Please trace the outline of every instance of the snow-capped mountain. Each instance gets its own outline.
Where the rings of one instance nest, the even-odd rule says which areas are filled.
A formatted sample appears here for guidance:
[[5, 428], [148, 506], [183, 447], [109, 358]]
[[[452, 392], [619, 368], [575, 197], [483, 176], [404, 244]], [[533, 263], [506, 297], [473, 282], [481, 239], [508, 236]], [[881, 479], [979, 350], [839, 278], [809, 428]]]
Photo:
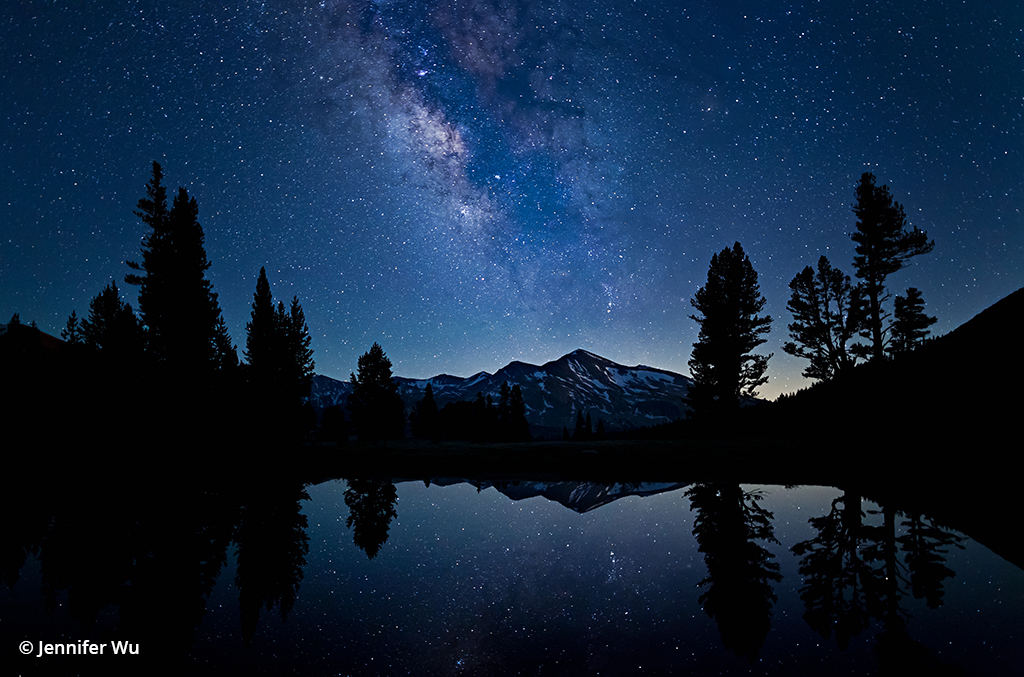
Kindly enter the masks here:
[[[692, 383], [691, 378], [672, 372], [645, 366], [628, 367], [583, 350], [577, 350], [558, 359], [540, 366], [514, 361], [493, 374], [482, 372], [466, 378], [440, 374], [427, 380], [396, 377], [401, 395], [408, 409], [422, 398], [426, 385], [430, 383], [439, 408], [452, 401], [476, 399], [477, 393], [491, 396], [497, 402], [501, 385], [506, 380], [510, 386], [519, 384], [527, 409], [527, 419], [534, 437], [551, 437], [560, 435], [564, 426], [573, 429], [577, 410], [590, 414], [595, 428], [601, 419], [608, 431], [643, 427], [667, 422], [685, 417], [687, 409], [683, 401]], [[317, 374], [313, 383], [312, 402], [319, 410], [338, 403], [344, 408], [352, 384]]]

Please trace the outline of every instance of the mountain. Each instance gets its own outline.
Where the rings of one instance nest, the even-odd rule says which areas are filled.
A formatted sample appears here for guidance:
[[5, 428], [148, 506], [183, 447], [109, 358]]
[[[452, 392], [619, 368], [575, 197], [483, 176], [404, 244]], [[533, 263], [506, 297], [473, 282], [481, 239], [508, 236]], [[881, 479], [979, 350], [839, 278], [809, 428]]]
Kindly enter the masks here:
[[[558, 437], [565, 426], [573, 430], [577, 410], [590, 413], [594, 427], [602, 419], [607, 431], [644, 427], [684, 418], [687, 412], [684, 400], [693, 382], [690, 378], [673, 372], [640, 365], [628, 367], [583, 350], [577, 350], [540, 366], [514, 361], [493, 374], [481, 372], [465, 378], [443, 374], [427, 379], [396, 378], [401, 396], [408, 410], [422, 398], [426, 385], [430, 383], [439, 408], [449, 402], [475, 399], [478, 393], [489, 395], [497, 402], [501, 384], [507, 380], [510, 387], [518, 384], [523, 394], [529, 424], [534, 437]], [[318, 411], [337, 403], [344, 408], [351, 384], [316, 374], [310, 399]]]
[[434, 478], [429, 484], [448, 486], [465, 482], [475, 486], [479, 492], [492, 486], [497, 491], [514, 501], [540, 497], [556, 502], [578, 513], [582, 514], [626, 497], [647, 497], [688, 487], [690, 482], [647, 482], [607, 484], [596, 482], [560, 481], [549, 482], [531, 481], [494, 482], [449, 478]]

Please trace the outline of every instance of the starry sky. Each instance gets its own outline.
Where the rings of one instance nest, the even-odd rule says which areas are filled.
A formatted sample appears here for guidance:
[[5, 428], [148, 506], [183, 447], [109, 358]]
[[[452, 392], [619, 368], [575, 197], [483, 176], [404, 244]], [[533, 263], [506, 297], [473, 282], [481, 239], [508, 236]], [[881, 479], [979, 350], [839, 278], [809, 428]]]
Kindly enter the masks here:
[[610, 0], [313, 1], [180, 2], [27, 0], [0, 7], [0, 322], [16, 313], [56, 336], [73, 310], [85, 316], [90, 299], [113, 279], [134, 306], [136, 289], [123, 284], [126, 260], [138, 259], [145, 227], [132, 213], [158, 160], [170, 193], [183, 185], [198, 202], [214, 284], [233, 340], [242, 351], [258, 270], [265, 265], [275, 299], [300, 298], [310, 328], [318, 373], [345, 379], [372, 342], [379, 342], [402, 377], [493, 372], [515, 359], [539, 364], [581, 347], [627, 365], [644, 364], [684, 373], [697, 331], [689, 301], [705, 280], [711, 255], [739, 240], [756, 268], [774, 326], [764, 350], [773, 352], [764, 397], [801, 388], [804, 362], [784, 354], [789, 281], [822, 254], [851, 275], [854, 186], [863, 171], [873, 172], [937, 246], [889, 281], [894, 291], [921, 288], [936, 334], [949, 331], [1024, 284], [1024, 12], [1012, 1], [693, 3]]

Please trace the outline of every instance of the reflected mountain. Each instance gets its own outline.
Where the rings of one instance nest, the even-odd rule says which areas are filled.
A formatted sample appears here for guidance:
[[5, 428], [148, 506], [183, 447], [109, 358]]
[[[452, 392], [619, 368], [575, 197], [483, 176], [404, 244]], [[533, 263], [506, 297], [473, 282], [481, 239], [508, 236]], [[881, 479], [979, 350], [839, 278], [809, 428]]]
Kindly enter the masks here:
[[448, 486], [461, 483], [468, 483], [480, 490], [493, 487], [497, 491], [515, 501], [538, 497], [543, 497], [581, 514], [585, 513], [623, 498], [632, 496], [641, 497], [651, 496], [684, 488], [690, 484], [686, 482], [650, 482], [616, 483], [557, 481], [548, 482], [534, 481], [503, 481], [491, 482], [467, 479], [445, 478], [435, 478], [428, 481], [427, 485]]

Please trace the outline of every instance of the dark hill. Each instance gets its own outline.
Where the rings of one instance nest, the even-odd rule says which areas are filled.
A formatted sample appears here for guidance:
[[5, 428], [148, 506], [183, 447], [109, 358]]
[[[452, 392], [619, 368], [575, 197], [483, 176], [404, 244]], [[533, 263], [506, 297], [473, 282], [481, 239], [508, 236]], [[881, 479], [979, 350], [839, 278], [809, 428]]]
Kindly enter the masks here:
[[1014, 353], [1019, 341], [1012, 330], [1024, 315], [1024, 288], [1002, 299], [950, 333], [930, 341], [912, 353], [880, 364], [863, 364], [846, 377], [813, 386], [756, 413], [758, 425], [766, 425], [777, 431], [827, 442], [863, 445], [890, 443], [905, 445], [937, 445], [936, 451], [957, 446], [1006, 445], [1013, 417], [1018, 414], [1022, 400], [1019, 389], [1024, 366]]

